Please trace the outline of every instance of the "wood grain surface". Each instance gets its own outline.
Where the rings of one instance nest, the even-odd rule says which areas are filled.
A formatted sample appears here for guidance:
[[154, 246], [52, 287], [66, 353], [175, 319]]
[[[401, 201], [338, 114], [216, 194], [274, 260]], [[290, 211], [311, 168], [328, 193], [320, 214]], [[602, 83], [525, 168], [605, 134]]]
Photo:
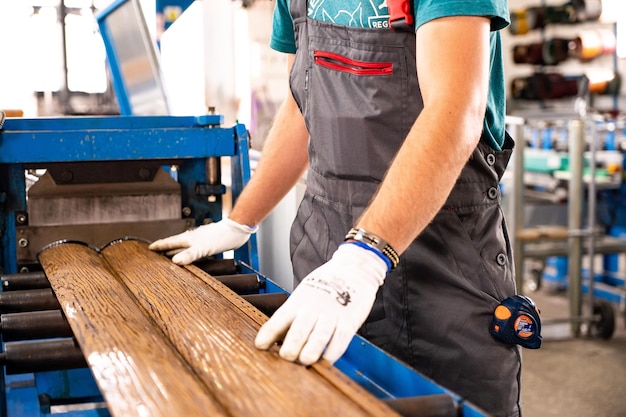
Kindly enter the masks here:
[[[269, 352], [256, 350], [254, 340], [259, 327], [268, 318], [207, 273], [193, 266], [179, 267], [164, 256], [148, 250], [146, 243], [130, 239], [113, 242], [101, 250], [101, 256], [85, 246], [64, 244], [46, 249], [40, 256], [45, 271], [51, 270], [55, 276], [52, 288], [61, 295], [68, 288], [79, 295], [60, 296], [69, 321], [87, 324], [74, 324], [81, 336], [77, 338], [86, 356], [110, 358], [113, 346], [142, 344], [142, 347], [124, 348], [123, 360], [89, 361], [90, 366], [105, 364], [93, 374], [99, 379], [118, 372], [132, 374], [143, 391], [152, 392], [156, 381], [177, 381], [184, 390], [190, 389], [194, 394], [187, 393], [184, 400], [191, 402], [206, 389], [206, 401], [213, 405], [200, 414], [193, 412], [168, 412], [164, 414], [118, 414], [123, 415], [213, 416], [227, 415], [237, 417], [262, 416], [398, 416], [395, 412], [325, 361], [306, 367], [281, 360], [275, 348]], [[153, 402], [153, 398], [145, 401], [138, 386], [123, 394], [119, 392], [112, 394], [116, 401], [136, 403]], [[164, 345], [184, 361], [163, 366], [163, 359], [155, 359], [152, 350], [165, 350]], [[105, 290], [95, 285], [91, 276], [96, 272], [103, 277], [103, 262], [110, 268], [108, 279], [97, 279], [110, 282]], [[137, 304], [145, 320], [130, 330], [125, 318], [130, 314], [135, 317]], [[110, 330], [118, 340], [114, 344], [96, 340], [92, 334], [106, 334]], [[193, 385], [180, 379], [178, 367], [188, 376], [187, 369], [192, 370]], [[96, 316], [103, 315], [112, 320], [97, 320], [82, 311], [93, 308]], [[139, 341], [135, 334], [144, 332], [154, 336], [143, 336]], [[151, 371], [136, 368], [150, 367], [147, 361], [152, 363]], [[131, 313], [127, 304], [134, 304]], [[201, 387], [194, 385], [199, 380]]]
[[210, 393], [159, 330], [136, 303], [134, 298], [117, 278], [100, 255], [93, 249], [82, 244], [64, 243], [44, 250], [40, 253], [39, 258], [91, 369], [112, 415], [117, 417], [148, 416], [224, 416], [228, 415]]

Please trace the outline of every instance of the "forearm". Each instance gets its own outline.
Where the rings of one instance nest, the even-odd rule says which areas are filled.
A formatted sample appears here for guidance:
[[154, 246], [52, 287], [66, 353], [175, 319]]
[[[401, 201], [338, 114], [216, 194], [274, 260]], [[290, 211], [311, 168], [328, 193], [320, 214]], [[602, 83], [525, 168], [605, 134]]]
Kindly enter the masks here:
[[278, 111], [272, 127], [264, 145], [262, 155], [257, 168], [250, 181], [239, 197], [229, 217], [239, 223], [252, 226], [257, 225], [263, 220], [300, 179], [305, 172], [308, 162], [308, 133], [301, 114], [293, 98], [289, 95]]
[[445, 202], [459, 175], [480, 137], [480, 130], [462, 122], [452, 123], [446, 122], [442, 110], [424, 110], [412, 128], [385, 177], [374, 199], [359, 220], [356, 226], [369, 231], [385, 239], [398, 253], [402, 253], [428, 224]]

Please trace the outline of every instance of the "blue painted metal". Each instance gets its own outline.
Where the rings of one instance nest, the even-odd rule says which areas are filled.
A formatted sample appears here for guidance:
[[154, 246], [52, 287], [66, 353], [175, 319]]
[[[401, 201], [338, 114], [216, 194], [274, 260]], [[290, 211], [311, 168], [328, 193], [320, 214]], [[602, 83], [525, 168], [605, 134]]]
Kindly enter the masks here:
[[[245, 185], [250, 179], [251, 172], [249, 156], [249, 147], [250, 145], [248, 132], [244, 125], [238, 123], [235, 127], [236, 135], [236, 142], [237, 152], [240, 157], [232, 160], [232, 168], [231, 187], [234, 202], [238, 199]], [[248, 245], [241, 247], [235, 251], [235, 258], [244, 262], [252, 266], [252, 268], [258, 271], [259, 267], [258, 250], [256, 234], [253, 234], [250, 238]]]
[[39, 393], [44, 394], [52, 400], [57, 402], [69, 398], [80, 398], [92, 401], [104, 401], [89, 367], [69, 370], [35, 373], [35, 384]]
[[[624, 277], [610, 271], [605, 271], [601, 272], [594, 272], [594, 282], [593, 291], [594, 297], [600, 298], [608, 301], [618, 306], [626, 305], [626, 290]], [[546, 268], [542, 276], [545, 284], [550, 285], [552, 289], [559, 290], [566, 290], [568, 287], [568, 268], [567, 257], [554, 257], [546, 259]], [[584, 294], [589, 294], [589, 270], [585, 268], [581, 271], [582, 277], [581, 289]]]
[[390, 355], [358, 335], [353, 338], [345, 354], [335, 363], [336, 367], [379, 399], [394, 399], [448, 393], [457, 403], [462, 410], [464, 416], [484, 417], [485, 413], [459, 396], [443, 387]]
[[156, 12], [164, 15], [164, 25], [163, 29], [166, 30], [173, 24], [177, 17], [173, 19], [166, 14], [167, 9], [173, 7], [179, 9], [181, 14], [195, 1], [193, 0], [156, 0]]
[[31, 417], [40, 415], [40, 410], [36, 385], [34, 379], [34, 374], [30, 373], [29, 374], [11, 375], [3, 375], [5, 382], [5, 411], [7, 417]]
[[[7, 165], [0, 164], [0, 248], [1, 260], [15, 259], [16, 249], [16, 213], [26, 211], [26, 193], [24, 168], [21, 164]], [[0, 272], [7, 273], [14, 273], [18, 271], [15, 262], [0, 262]], [[0, 155], [2, 155], [2, 138], [0, 135]]]
[[560, 256], [556, 257], [550, 257], [545, 259], [545, 267], [542, 276], [542, 280], [552, 288], [559, 290], [565, 289], [567, 285], [568, 263], [567, 257]]
[[132, 114], [129, 96], [124, 83], [121, 71], [121, 66], [117, 56], [115, 47], [111, 41], [113, 38], [108, 27], [105, 22], [107, 17], [127, 0], [115, 0], [110, 5], [100, 12], [97, 17], [97, 21], [104, 44], [111, 74], [113, 87], [115, 91], [119, 108], [122, 115], [128, 115]]
[[203, 158], [213, 156], [235, 156], [235, 129], [219, 127], [208, 122], [218, 123], [219, 117], [214, 120], [194, 117], [154, 116], [104, 116], [102, 117], [73, 117], [54, 119], [11, 119], [6, 121], [0, 135], [0, 164], [82, 161], [130, 160], [147, 159], [176, 159]]
[[[235, 171], [237, 195], [249, 179], [249, 166], [248, 155], [249, 139], [245, 127], [241, 125], [226, 128], [222, 127], [223, 115], [208, 114], [200, 116], [119, 116], [12, 119], [6, 120], [0, 133], [0, 217], [2, 249], [0, 268], [6, 273], [16, 273], [18, 267], [15, 259], [16, 245], [15, 213], [26, 211], [26, 198], [24, 174], [24, 167], [34, 164], [45, 167], [46, 163], [69, 162], [142, 160], [161, 160], [168, 164], [179, 164], [178, 179], [181, 185], [182, 205], [190, 208], [196, 225], [202, 225], [208, 217], [216, 222], [222, 218], [222, 194], [226, 191], [222, 184], [206, 185], [206, 159], [212, 157], [231, 157]], [[258, 267], [255, 250], [247, 249], [250, 253], [244, 258]], [[256, 240], [252, 238], [250, 246], [256, 249]], [[210, 202], [207, 198], [207, 193], [214, 194]]]
[[[110, 416], [109, 411], [101, 405], [103, 400], [88, 369], [75, 369], [77, 370], [60, 371], [14, 375], [5, 375], [6, 383], [6, 407], [5, 412], [7, 417], [106, 417]], [[51, 405], [60, 405], [65, 404], [71, 405], [68, 410], [62, 411], [51, 409]], [[75, 407], [78, 403], [82, 407]], [[70, 408], [74, 404], [74, 409]]]

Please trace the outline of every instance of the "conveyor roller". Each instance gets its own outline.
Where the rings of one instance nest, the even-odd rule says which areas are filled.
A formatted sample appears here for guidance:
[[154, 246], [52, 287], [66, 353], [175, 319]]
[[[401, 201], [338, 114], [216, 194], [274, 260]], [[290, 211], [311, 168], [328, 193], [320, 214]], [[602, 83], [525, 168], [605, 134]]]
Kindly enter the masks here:
[[237, 294], [241, 295], [258, 294], [263, 287], [263, 283], [257, 274], [236, 274], [234, 275], [228, 275], [214, 276], [218, 281], [225, 285]]
[[0, 353], [0, 365], [4, 365], [6, 370], [7, 375], [70, 369], [86, 367], [86, 361], [75, 339], [71, 338], [35, 341], [10, 342], [4, 345], [5, 351]]
[[213, 276], [229, 275], [233, 275], [239, 273], [238, 268], [236, 262], [232, 259], [223, 259], [205, 258], [195, 262], [194, 265]]
[[269, 317], [285, 302], [288, 297], [287, 293], [264, 293], [260, 294], [256, 294], [242, 295], [242, 298], [247, 301], [262, 312]]
[[59, 303], [51, 288], [45, 289], [21, 290], [0, 293], [0, 313], [11, 313], [60, 309]]
[[38, 271], [36, 272], [9, 274], [1, 275], [0, 278], [2, 285], [2, 290], [5, 291], [26, 290], [50, 288], [49, 282], [43, 271]]
[[69, 324], [65, 318], [61, 310], [47, 310], [45, 311], [38, 311], [15, 313], [4, 314], [0, 316], [0, 326], [3, 342], [9, 342], [23, 340], [29, 340], [72, 336], [73, 334]]

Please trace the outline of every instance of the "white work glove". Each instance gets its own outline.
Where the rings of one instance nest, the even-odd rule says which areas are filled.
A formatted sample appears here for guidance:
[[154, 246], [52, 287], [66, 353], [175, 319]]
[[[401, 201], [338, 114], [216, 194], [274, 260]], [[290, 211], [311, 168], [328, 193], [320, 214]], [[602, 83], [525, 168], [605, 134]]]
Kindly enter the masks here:
[[369, 315], [375, 300], [378, 288], [383, 282], [387, 272], [387, 265], [378, 255], [367, 249], [350, 243], [341, 245], [333, 255], [332, 259], [309, 274], [297, 287], [286, 301], [260, 329], [255, 340], [255, 346], [259, 349], [266, 350], [285, 336], [279, 353], [282, 358], [289, 361], [297, 361], [304, 365], [310, 365], [322, 357], [333, 363], [342, 356], [354, 336]]
[[177, 235], [158, 240], [149, 245], [149, 250], [160, 251], [165, 251], [168, 256], [175, 254], [172, 259], [173, 262], [180, 265], [187, 265], [201, 258], [212, 255], [239, 248], [249, 240], [250, 235], [256, 231], [258, 227], [252, 227], [240, 224], [228, 218], [218, 222], [200, 226], [193, 230], [186, 231]]

